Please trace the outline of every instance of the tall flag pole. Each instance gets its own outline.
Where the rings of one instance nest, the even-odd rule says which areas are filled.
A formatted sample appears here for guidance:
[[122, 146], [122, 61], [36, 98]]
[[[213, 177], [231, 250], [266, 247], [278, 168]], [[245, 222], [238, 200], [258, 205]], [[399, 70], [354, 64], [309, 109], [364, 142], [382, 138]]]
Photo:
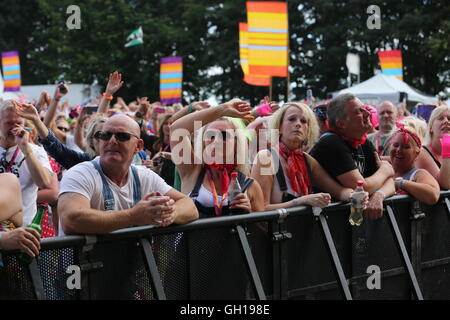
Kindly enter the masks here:
[[244, 74], [244, 82], [245, 82], [251, 85], [260, 86], [270, 86], [270, 76], [250, 74], [249, 70], [248, 51], [248, 28], [247, 23], [239, 23], [239, 36], [240, 58], [240, 64]]
[[170, 105], [176, 103], [182, 102], [182, 71], [183, 73], [182, 58], [180, 57], [166, 57], [161, 59], [160, 66], [160, 100], [163, 105]]
[[3, 74], [4, 82], [4, 92], [15, 92], [20, 91], [21, 84], [19, 55], [17, 51], [10, 51], [8, 52], [3, 52], [2, 55]]
[[398, 79], [403, 80], [402, 61], [402, 56], [400, 50], [379, 50], [378, 53], [381, 68], [383, 74], [390, 76], [396, 76]]
[[288, 77], [288, 29], [287, 6], [286, 2], [273, 2], [251, 1], [246, 3], [247, 7], [247, 16], [249, 36], [249, 68], [250, 74], [284, 77]]

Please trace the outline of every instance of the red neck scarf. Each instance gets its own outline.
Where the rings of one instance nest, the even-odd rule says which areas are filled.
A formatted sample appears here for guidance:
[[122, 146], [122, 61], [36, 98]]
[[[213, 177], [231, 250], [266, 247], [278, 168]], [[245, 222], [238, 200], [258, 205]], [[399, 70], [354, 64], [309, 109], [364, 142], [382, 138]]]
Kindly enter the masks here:
[[232, 171], [236, 168], [236, 164], [218, 164], [214, 162], [210, 164], [205, 164], [205, 167], [209, 169], [221, 171], [220, 182], [221, 189], [219, 193], [223, 194], [227, 192], [230, 181], [230, 175]]
[[298, 194], [305, 195], [312, 193], [312, 188], [308, 171], [306, 163], [301, 148], [291, 151], [281, 140], [279, 143], [279, 152], [281, 156], [285, 159], [288, 165], [288, 174], [289, 180], [293, 190]]
[[350, 138], [344, 135], [340, 132], [336, 130], [332, 129], [328, 127], [328, 130], [336, 134], [342, 138], [345, 141], [351, 145], [355, 148], [365, 143], [367, 138], [367, 134], [363, 134], [365, 135], [361, 138], [363, 139], [358, 140]]

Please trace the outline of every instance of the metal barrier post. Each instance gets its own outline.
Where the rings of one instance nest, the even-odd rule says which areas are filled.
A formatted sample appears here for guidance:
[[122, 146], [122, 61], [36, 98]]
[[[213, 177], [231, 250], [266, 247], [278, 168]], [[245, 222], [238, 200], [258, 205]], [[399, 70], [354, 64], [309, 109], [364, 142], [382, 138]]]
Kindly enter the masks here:
[[340, 289], [346, 300], [352, 300], [352, 296], [350, 292], [346, 277], [341, 264], [330, 230], [328, 224], [324, 215], [320, 213], [319, 216], [315, 215], [318, 220], [326, 246], [328, 252], [330, 257], [335, 274], [339, 284]]
[[244, 254], [246, 265], [251, 277], [251, 282], [254, 290], [259, 301], [260, 300], [266, 300], [266, 296], [264, 292], [263, 288], [256, 266], [248, 241], [245, 230], [241, 225], [236, 225], [236, 229], [238, 233], [239, 241], [241, 248]]
[[28, 269], [31, 279], [33, 287], [34, 292], [37, 300], [46, 300], [46, 297], [44, 288], [41, 276], [39, 267], [36, 259], [32, 259], [32, 261], [26, 268]]
[[450, 219], [450, 202], [448, 198], [444, 198], [446, 199], [444, 200], [446, 205], [448, 216]]
[[415, 275], [414, 271], [405, 246], [392, 209], [388, 204], [386, 207], [388, 220], [390, 225], [403, 261], [405, 267], [407, 271], [413, 287], [413, 292], [417, 300], [423, 300], [423, 296]]
[[411, 224], [411, 259], [412, 265], [416, 275], [418, 283], [421, 284], [421, 279], [422, 269], [421, 265], [422, 257], [421, 258], [422, 250], [422, 220], [425, 216], [421, 209], [420, 202], [415, 200], [412, 204], [411, 217], [410, 216]]
[[147, 239], [142, 238], [139, 242], [142, 249], [144, 260], [144, 264], [148, 274], [150, 274], [151, 284], [155, 291], [156, 297], [159, 300], [165, 300], [167, 299], [163, 288], [162, 283], [157, 266], [150, 243]]

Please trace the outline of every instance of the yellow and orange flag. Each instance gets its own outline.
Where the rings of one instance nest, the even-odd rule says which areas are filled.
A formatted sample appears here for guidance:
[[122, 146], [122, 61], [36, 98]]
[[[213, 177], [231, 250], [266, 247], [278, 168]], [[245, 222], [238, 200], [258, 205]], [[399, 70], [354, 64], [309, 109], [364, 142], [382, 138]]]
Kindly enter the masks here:
[[283, 77], [287, 77], [288, 73], [288, 43], [289, 39], [288, 32], [288, 23], [287, 2], [254, 1], [246, 2], [247, 8], [248, 36], [248, 53], [249, 73], [252, 75], [261, 75]]
[[261, 86], [270, 86], [270, 76], [250, 74], [249, 68], [248, 53], [248, 28], [247, 23], [239, 23], [239, 32], [240, 54], [240, 62], [244, 75], [244, 81], [250, 85]]
[[391, 76], [396, 76], [398, 79], [403, 80], [402, 63], [402, 56], [400, 50], [379, 50], [378, 53], [381, 68], [383, 74]]

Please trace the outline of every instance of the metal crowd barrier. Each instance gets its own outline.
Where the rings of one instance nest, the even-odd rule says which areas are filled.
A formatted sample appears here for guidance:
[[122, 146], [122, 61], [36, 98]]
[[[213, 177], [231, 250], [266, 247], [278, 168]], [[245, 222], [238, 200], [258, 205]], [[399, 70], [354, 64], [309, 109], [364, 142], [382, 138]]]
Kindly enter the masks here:
[[132, 299], [141, 300], [164, 299], [188, 300], [207, 299], [261, 300], [270, 299], [401, 299], [450, 299], [450, 191], [442, 192], [439, 203], [428, 207], [407, 196], [396, 196], [386, 199], [383, 219], [365, 220], [360, 227], [351, 227], [348, 221], [349, 204], [333, 203], [316, 216], [310, 207], [301, 207], [241, 215], [198, 220], [185, 225], [162, 228], [140, 227], [125, 229], [101, 236], [71, 236], [43, 239], [41, 254], [28, 266], [23, 266], [16, 258], [17, 252], [1, 252], [0, 283], [0, 299], [45, 299], [52, 300], [105, 299]]

